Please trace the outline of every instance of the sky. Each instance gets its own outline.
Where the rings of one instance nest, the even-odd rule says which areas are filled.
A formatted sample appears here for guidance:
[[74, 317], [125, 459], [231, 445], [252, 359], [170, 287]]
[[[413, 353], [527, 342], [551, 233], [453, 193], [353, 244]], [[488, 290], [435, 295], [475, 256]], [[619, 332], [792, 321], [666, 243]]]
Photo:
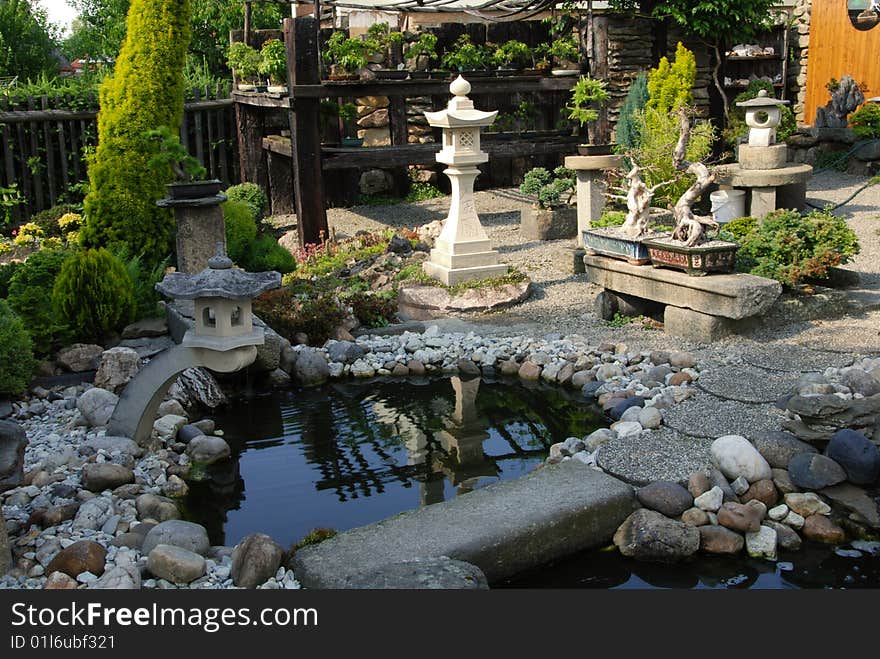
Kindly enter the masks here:
[[76, 15], [76, 11], [67, 2], [67, 0], [38, 0], [39, 4], [46, 9], [50, 22], [54, 23], [60, 27], [65, 32], [69, 31], [70, 24]]

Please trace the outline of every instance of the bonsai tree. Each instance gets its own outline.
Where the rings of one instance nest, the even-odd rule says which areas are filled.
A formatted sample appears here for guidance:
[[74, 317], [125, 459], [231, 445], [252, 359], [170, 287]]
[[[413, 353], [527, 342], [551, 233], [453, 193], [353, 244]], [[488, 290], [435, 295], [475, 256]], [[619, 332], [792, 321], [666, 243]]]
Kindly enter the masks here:
[[520, 190], [522, 194], [536, 198], [538, 208], [549, 210], [569, 205], [575, 194], [576, 178], [575, 172], [559, 165], [552, 173], [545, 168], [541, 167], [534, 168], [525, 174]]
[[357, 118], [357, 106], [351, 102], [347, 102], [340, 105], [338, 113], [345, 127], [346, 137], [350, 137], [348, 134], [348, 126]]
[[425, 65], [427, 69], [431, 61], [436, 61], [438, 57], [436, 49], [438, 40], [435, 34], [424, 32], [419, 34], [417, 40], [409, 44], [405, 54], [407, 59], [413, 60], [413, 66], [418, 70], [419, 58], [425, 57]]
[[673, 208], [674, 226], [673, 239], [681, 241], [687, 246], [693, 246], [703, 241], [706, 227], [717, 231], [720, 227], [712, 217], [695, 215], [691, 206], [699, 200], [708, 187], [715, 179], [715, 174], [702, 162], [690, 162], [685, 159], [691, 132], [691, 115], [693, 111], [682, 105], [679, 109], [680, 135], [673, 153], [673, 162], [676, 170], [683, 171], [696, 176], [694, 183], [683, 193]]
[[492, 55], [492, 61], [500, 68], [522, 69], [532, 61], [532, 53], [528, 45], [523, 42], [515, 40], [510, 40], [501, 45]]
[[357, 75], [358, 71], [367, 65], [368, 42], [346, 36], [343, 31], [335, 31], [327, 43], [327, 50], [322, 54], [323, 59], [331, 64], [331, 77], [342, 75], [352, 76]]
[[287, 69], [286, 48], [283, 42], [277, 39], [269, 39], [264, 43], [260, 52], [261, 58], [259, 68], [259, 72], [267, 76], [272, 84], [277, 85], [285, 85], [287, 78]]
[[186, 183], [204, 179], [206, 175], [206, 170], [196, 158], [189, 154], [176, 134], [172, 133], [168, 126], [162, 126], [156, 129], [146, 131], [145, 136], [156, 143], [157, 151], [149, 161], [147, 166], [160, 172], [164, 168], [170, 168], [177, 182]]
[[574, 121], [582, 127], [595, 121], [599, 116], [596, 105], [607, 101], [608, 95], [606, 82], [594, 79], [588, 76], [581, 76], [572, 89], [570, 105], [566, 106], [568, 113], [568, 118]]
[[390, 62], [390, 51], [393, 47], [402, 45], [404, 40], [403, 34], [398, 31], [391, 31], [388, 22], [374, 23], [368, 28], [367, 35], [365, 42], [368, 55], [379, 55]]
[[574, 64], [578, 62], [580, 57], [580, 53], [576, 39], [572, 34], [570, 36], [553, 40], [547, 48], [546, 55], [550, 57], [558, 66], [564, 66], [567, 64]]
[[480, 70], [486, 68], [489, 58], [488, 53], [484, 47], [474, 44], [466, 33], [458, 38], [452, 51], [446, 53], [441, 60], [441, 65], [445, 70], [454, 71]]
[[262, 61], [260, 52], [243, 42], [235, 42], [228, 47], [227, 54], [227, 64], [234, 72], [239, 79], [248, 83], [255, 83], [259, 74]]
[[535, 129], [537, 117], [539, 116], [539, 111], [535, 103], [528, 101], [522, 101], [513, 113], [513, 115], [521, 131], [527, 131]]

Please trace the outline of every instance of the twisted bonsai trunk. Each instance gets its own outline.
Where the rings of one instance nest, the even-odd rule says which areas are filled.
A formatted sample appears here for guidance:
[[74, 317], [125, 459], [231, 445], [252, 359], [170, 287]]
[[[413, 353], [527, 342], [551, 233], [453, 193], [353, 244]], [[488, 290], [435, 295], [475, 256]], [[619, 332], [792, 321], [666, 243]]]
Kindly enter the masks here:
[[718, 229], [719, 225], [709, 216], [698, 216], [693, 213], [691, 206], [698, 201], [708, 187], [715, 179], [715, 173], [710, 171], [704, 163], [700, 162], [692, 163], [686, 160], [686, 151], [690, 136], [691, 128], [690, 116], [687, 108], [682, 107], [679, 111], [681, 125], [680, 136], [673, 153], [673, 163], [676, 170], [695, 175], [697, 179], [685, 192], [676, 203], [673, 209], [673, 213], [676, 225], [673, 234], [673, 239], [681, 241], [687, 246], [694, 246], [702, 240], [706, 227]]

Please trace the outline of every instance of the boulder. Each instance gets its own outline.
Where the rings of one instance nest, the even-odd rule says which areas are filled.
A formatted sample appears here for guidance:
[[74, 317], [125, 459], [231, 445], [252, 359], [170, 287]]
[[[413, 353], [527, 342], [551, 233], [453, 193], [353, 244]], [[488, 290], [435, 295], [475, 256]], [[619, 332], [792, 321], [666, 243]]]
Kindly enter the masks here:
[[638, 421], [643, 428], [648, 429], [656, 429], [660, 427], [663, 420], [662, 413], [655, 406], [651, 406], [640, 409], [638, 416]]
[[147, 568], [149, 572], [158, 577], [177, 584], [187, 584], [203, 576], [206, 570], [206, 563], [203, 556], [178, 546], [165, 544], [158, 544], [148, 553]]
[[821, 543], [834, 545], [843, 543], [846, 539], [846, 535], [843, 529], [835, 523], [829, 517], [822, 515], [812, 515], [805, 519], [802, 531], [803, 535], [808, 539]]
[[111, 463], [94, 463], [84, 465], [82, 472], [82, 479], [83, 487], [92, 492], [101, 492], [105, 490], [111, 490], [123, 484], [134, 483], [134, 474], [131, 469], [122, 465]]
[[194, 462], [210, 465], [230, 457], [231, 450], [227, 442], [222, 437], [201, 435], [196, 437], [189, 442], [187, 446], [186, 452]]
[[95, 497], [84, 502], [79, 508], [73, 520], [73, 530], [96, 530], [101, 528], [116, 513], [113, 503], [109, 498], [101, 497]]
[[710, 447], [710, 453], [713, 462], [728, 479], [735, 479], [742, 476], [751, 483], [759, 480], [771, 478], [771, 468], [767, 461], [749, 441], [744, 437], [736, 435], [728, 435], [716, 439]]
[[859, 485], [871, 485], [880, 477], [880, 449], [861, 433], [847, 429], [842, 429], [835, 432], [825, 449], [824, 454], [842, 467], [848, 480], [852, 483]]
[[322, 353], [313, 348], [306, 348], [301, 350], [295, 364], [293, 374], [298, 383], [303, 386], [317, 386], [326, 382], [330, 375], [329, 366]]
[[418, 558], [407, 561], [384, 565], [348, 577], [344, 585], [344, 589], [393, 589], [397, 590], [440, 589], [446, 590], [453, 589], [483, 590], [488, 589], [487, 579], [480, 568], [470, 563], [442, 556], [440, 557]]
[[821, 494], [837, 505], [851, 512], [850, 517], [858, 521], [862, 521], [873, 529], [880, 529], [880, 509], [877, 502], [863, 489], [849, 483], [842, 483], [831, 487], [822, 489]]
[[831, 508], [814, 493], [809, 492], [807, 493], [796, 493], [786, 494], [784, 498], [786, 507], [805, 518], [816, 514], [825, 515], [830, 514]]
[[713, 487], [709, 479], [708, 473], [703, 471], [694, 473], [689, 477], [687, 489], [694, 498], [698, 497], [708, 491]]
[[763, 513], [757, 508], [748, 505], [731, 502], [727, 502], [722, 505], [717, 514], [719, 524], [739, 533], [753, 533], [759, 530], [763, 517]]
[[709, 472], [709, 480], [712, 487], [720, 487], [723, 493], [723, 498], [725, 502], [731, 501], [739, 503], [738, 498], [727, 479], [718, 469], [711, 469]]
[[852, 367], [842, 369], [840, 373], [840, 379], [841, 383], [849, 388], [854, 393], [862, 394], [862, 396], [869, 397], [880, 393], [880, 381], [864, 370], [859, 368]]
[[283, 349], [289, 345], [289, 342], [278, 334], [270, 327], [264, 325], [264, 340], [262, 344], [256, 346], [257, 350], [257, 355], [251, 367], [255, 372], [260, 373], [273, 371], [279, 367], [281, 362], [281, 356]]
[[80, 502], [73, 502], [71, 503], [54, 506], [48, 509], [43, 516], [43, 528], [49, 528], [57, 525], [63, 522], [74, 518], [81, 506]]
[[239, 587], [246, 588], [255, 588], [276, 574], [284, 555], [284, 548], [267, 535], [256, 533], [248, 536], [241, 540], [233, 552], [231, 574], [234, 584]]
[[56, 571], [62, 572], [73, 578], [84, 572], [88, 572], [99, 577], [104, 573], [107, 550], [97, 542], [86, 540], [81, 540], [58, 552], [46, 568], [46, 573], [51, 574]]
[[177, 505], [170, 499], [150, 493], [140, 495], [137, 499], [135, 503], [139, 519], [152, 519], [158, 522], [179, 519], [180, 515]]
[[13, 488], [21, 484], [23, 476], [24, 455], [28, 440], [25, 430], [16, 423], [0, 419], [0, 493]]
[[521, 379], [528, 381], [536, 381], [540, 379], [542, 367], [530, 360], [525, 360], [518, 370], [518, 374]]
[[700, 544], [700, 533], [695, 527], [670, 519], [655, 511], [640, 509], [631, 514], [615, 532], [613, 540], [624, 556], [646, 561], [667, 562], [675, 562], [683, 559], [698, 551]]
[[770, 560], [776, 560], [777, 554], [777, 532], [771, 527], [762, 525], [756, 532], [750, 532], [745, 534], [746, 547], [747, 553], [754, 558], [762, 558]]
[[157, 419], [153, 424], [153, 428], [157, 435], [160, 441], [170, 443], [175, 441], [180, 428], [187, 424], [187, 417], [174, 414], [167, 414]]
[[801, 488], [808, 490], [816, 490], [838, 484], [846, 480], [846, 473], [840, 465], [830, 458], [819, 454], [803, 453], [795, 456], [788, 465], [788, 472], [794, 484]]
[[100, 364], [94, 379], [95, 386], [118, 394], [124, 389], [126, 384], [135, 376], [142, 364], [141, 358], [135, 350], [125, 347], [115, 347], [103, 352]]
[[763, 479], [751, 484], [749, 488], [742, 494], [740, 498], [743, 503], [753, 500], [759, 501], [763, 503], [769, 508], [775, 505], [779, 498], [776, 488], [771, 479]]
[[778, 547], [788, 551], [795, 551], [800, 550], [802, 543], [800, 536], [791, 528], [785, 524], [770, 520], [764, 521], [764, 524], [776, 532], [776, 539]]
[[708, 526], [700, 526], [698, 530], [700, 534], [700, 549], [706, 553], [717, 554], [736, 554], [740, 552], [744, 545], [744, 540], [743, 536], [720, 525], [710, 525]]
[[49, 590], [74, 590], [78, 588], [78, 582], [73, 578], [60, 571], [50, 573], [42, 589]]
[[141, 548], [142, 554], [148, 555], [156, 547], [161, 544], [171, 545], [185, 549], [201, 555], [206, 555], [211, 546], [204, 526], [190, 522], [179, 520], [169, 520], [158, 524], [148, 531]]
[[91, 589], [122, 590], [138, 590], [142, 587], [140, 571], [133, 564], [126, 564], [125, 566], [119, 565], [114, 566], [108, 570], [95, 582], [88, 587]]
[[774, 469], [772, 471], [772, 479], [778, 491], [783, 495], [790, 493], [794, 493], [799, 491], [796, 485], [792, 482], [789, 474], [786, 469]]
[[203, 368], [190, 368], [183, 371], [169, 389], [169, 395], [180, 402], [187, 409], [202, 408], [213, 409], [226, 403], [227, 399], [215, 377], [207, 370]]
[[791, 459], [799, 453], [817, 453], [816, 449], [809, 444], [800, 440], [792, 434], [780, 431], [763, 431], [756, 434], [753, 439], [754, 445], [761, 455], [765, 458], [772, 468], [786, 469]]
[[131, 439], [124, 437], [106, 436], [102, 436], [86, 440], [81, 446], [95, 451], [95, 452], [103, 450], [109, 454], [117, 453], [134, 457], [139, 457], [144, 454], [144, 449]]
[[665, 481], [656, 481], [640, 488], [635, 492], [640, 503], [646, 508], [657, 511], [668, 517], [678, 517], [694, 505], [694, 499], [686, 489], [677, 483]]
[[686, 524], [697, 527], [709, 524], [710, 520], [707, 512], [696, 507], [694, 507], [685, 511], [681, 516], [681, 521]]
[[698, 508], [705, 511], [712, 512], [717, 512], [723, 503], [723, 492], [721, 488], [717, 486], [713, 486], [712, 488], [694, 499], [694, 505]]
[[118, 402], [118, 398], [115, 394], [100, 387], [92, 387], [83, 393], [77, 400], [76, 404], [77, 408], [87, 423], [92, 427], [103, 426], [107, 425]]
[[355, 342], [330, 340], [324, 346], [331, 362], [350, 364], [361, 358], [366, 354], [363, 348]]
[[171, 398], [164, 401], [159, 405], [157, 412], [157, 419], [167, 415], [173, 415], [187, 417], [187, 413], [182, 404], [177, 399]]
[[128, 325], [122, 330], [121, 339], [130, 339], [151, 338], [164, 335], [168, 333], [168, 326], [166, 316], [158, 316], [160, 317], [142, 319]]
[[77, 373], [94, 370], [98, 367], [104, 349], [101, 345], [76, 343], [64, 348], [58, 352], [56, 359], [56, 363], [66, 370]]

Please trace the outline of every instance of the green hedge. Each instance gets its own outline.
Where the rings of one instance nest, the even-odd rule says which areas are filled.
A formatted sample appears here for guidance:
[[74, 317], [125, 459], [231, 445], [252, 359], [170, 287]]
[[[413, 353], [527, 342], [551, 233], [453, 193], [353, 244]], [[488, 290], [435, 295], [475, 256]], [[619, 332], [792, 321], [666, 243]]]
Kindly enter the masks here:
[[33, 354], [31, 339], [22, 321], [11, 309], [5, 300], [0, 299], [0, 395], [17, 396], [25, 391], [35, 370], [36, 364]]
[[57, 277], [70, 253], [60, 249], [44, 249], [30, 255], [22, 265], [16, 268], [9, 282], [8, 302], [13, 310], [24, 322], [32, 338], [35, 353], [40, 356], [47, 356], [64, 340], [68, 332], [66, 325], [55, 314], [49, 299]]

